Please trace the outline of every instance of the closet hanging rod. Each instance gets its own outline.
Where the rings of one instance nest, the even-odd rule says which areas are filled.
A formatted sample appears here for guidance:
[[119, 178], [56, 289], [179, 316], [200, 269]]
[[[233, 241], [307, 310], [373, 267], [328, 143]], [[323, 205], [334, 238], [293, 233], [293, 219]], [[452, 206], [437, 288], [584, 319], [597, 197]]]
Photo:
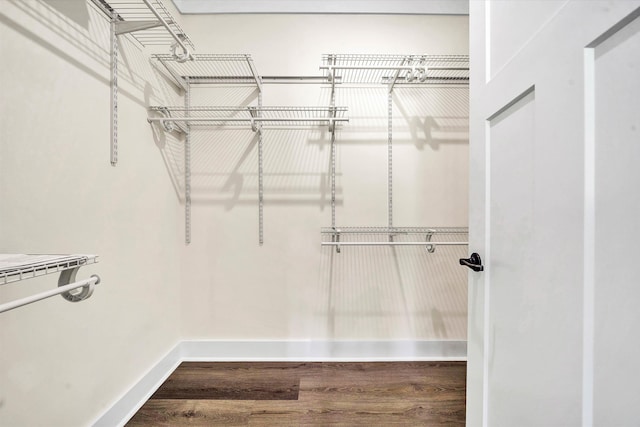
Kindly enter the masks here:
[[464, 246], [468, 245], [468, 242], [434, 242], [430, 241], [422, 242], [356, 242], [344, 242], [321, 242], [321, 246]]
[[[329, 78], [326, 76], [293, 76], [261, 76], [259, 79], [262, 84], [324, 84], [329, 83]], [[220, 84], [237, 83], [244, 81], [250, 82], [253, 76], [238, 76], [234, 75], [224, 76], [181, 76], [184, 78], [188, 78], [191, 84]], [[336, 80], [341, 80], [338, 76]]]
[[346, 227], [324, 227], [320, 230], [322, 234], [389, 234], [397, 235], [400, 234], [404, 235], [415, 234], [421, 235], [424, 234], [468, 234], [468, 227], [384, 227], [348, 226]]
[[339, 70], [390, 70], [407, 71], [424, 69], [428, 70], [449, 71], [468, 71], [469, 67], [443, 67], [423, 65], [417, 65], [413, 66], [409, 65], [396, 66], [392, 65], [387, 66], [349, 65], [327, 65], [318, 67], [322, 70], [330, 70], [334, 69]]
[[234, 117], [230, 118], [216, 117], [199, 118], [193, 117], [186, 118], [164, 117], [155, 117], [146, 119], [149, 123], [154, 122], [213, 122], [337, 122], [348, 122], [349, 118], [312, 118], [290, 117], [266, 118], [254, 117], [256, 118], [238, 118]]
[[90, 289], [89, 293], [92, 292], [94, 286], [100, 283], [100, 279], [97, 275], [93, 275], [88, 279], [82, 280], [58, 287], [54, 289], [33, 295], [7, 303], [5, 303], [0, 305], [0, 313], [1, 313], [54, 296], [67, 293], [80, 288]]

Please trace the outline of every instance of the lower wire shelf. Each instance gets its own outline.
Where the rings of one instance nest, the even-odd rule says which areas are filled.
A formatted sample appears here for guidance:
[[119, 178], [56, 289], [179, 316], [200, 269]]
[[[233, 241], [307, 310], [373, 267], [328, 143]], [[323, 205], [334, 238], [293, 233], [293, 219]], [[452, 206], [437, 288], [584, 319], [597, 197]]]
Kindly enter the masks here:
[[91, 296], [95, 287], [101, 280], [96, 274], [85, 280], [76, 280], [76, 275], [80, 267], [98, 262], [98, 255], [23, 254], [0, 254], [0, 285], [4, 285], [35, 277], [56, 273], [60, 273], [58, 281], [58, 287], [52, 290], [46, 291], [6, 303], [0, 304], [0, 313], [8, 311], [34, 302], [60, 294], [64, 299], [70, 302], [83, 301]]
[[[342, 246], [424, 246], [429, 253], [434, 253], [437, 246], [468, 246], [468, 228], [462, 227], [323, 227], [321, 231], [322, 237], [321, 246], [334, 246], [338, 254]], [[404, 236], [421, 236], [421, 240], [415, 239], [403, 240]], [[383, 235], [389, 240], [385, 241], [380, 240]]]

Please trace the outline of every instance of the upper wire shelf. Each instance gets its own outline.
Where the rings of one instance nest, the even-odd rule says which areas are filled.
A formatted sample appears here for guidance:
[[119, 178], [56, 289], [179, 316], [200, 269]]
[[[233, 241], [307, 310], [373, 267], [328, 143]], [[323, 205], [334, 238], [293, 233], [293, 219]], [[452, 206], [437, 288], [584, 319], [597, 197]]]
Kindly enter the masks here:
[[385, 84], [390, 86], [404, 84], [468, 84], [469, 76], [469, 60], [468, 55], [391, 55], [347, 54], [325, 54], [322, 59], [323, 63], [320, 68], [326, 78], [330, 81], [351, 84]]
[[143, 46], [164, 45], [171, 45], [179, 40], [184, 44], [194, 49], [193, 43], [160, 0], [92, 0], [106, 13], [115, 14], [116, 22], [120, 24], [119, 33], [128, 33]]
[[182, 84], [188, 79], [189, 83], [227, 84], [232, 83], [238, 83], [255, 84], [261, 89], [261, 79], [257, 72], [255, 65], [250, 55], [246, 54], [193, 54], [190, 61], [180, 61], [175, 56], [157, 54], [152, 56], [162, 64], [178, 84]]
[[188, 108], [176, 107], [153, 106], [148, 108], [159, 116], [148, 118], [150, 122], [161, 122], [167, 131], [175, 130], [172, 126], [177, 126], [181, 131], [187, 132], [187, 124], [192, 127], [197, 126], [240, 126], [249, 124], [255, 132], [258, 123], [268, 126], [284, 126], [288, 127], [299, 126], [327, 125], [332, 126], [336, 123], [348, 121], [344, 114], [348, 111], [346, 107], [192, 107]]
[[98, 262], [98, 257], [94, 255], [52, 255], [0, 254], [0, 285], [15, 282], [22, 280], [54, 273], [91, 264]]

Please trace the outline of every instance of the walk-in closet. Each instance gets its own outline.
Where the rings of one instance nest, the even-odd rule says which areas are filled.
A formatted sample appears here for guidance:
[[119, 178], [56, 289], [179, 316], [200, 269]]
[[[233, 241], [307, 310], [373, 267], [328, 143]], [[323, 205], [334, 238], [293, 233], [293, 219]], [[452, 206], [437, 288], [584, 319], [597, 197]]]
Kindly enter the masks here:
[[637, 195], [640, 116], [640, 0], [323, 0], [0, 0], [0, 20], [0, 426], [12, 427], [53, 426], [308, 425], [637, 426], [640, 394], [634, 361], [640, 356], [636, 330], [639, 294], [633, 254], [639, 239], [640, 199]]
[[0, 426], [245, 425], [635, 425], [640, 399], [629, 362], [640, 355], [632, 327], [638, 319], [634, 266], [628, 260], [638, 239], [637, 156], [640, 1], [294, 0], [0, 0], [1, 93], [0, 114]]
[[2, 351], [0, 424], [11, 426], [56, 425], [116, 425], [127, 421], [182, 361], [278, 361], [287, 362], [464, 361], [466, 354], [467, 270], [458, 261], [468, 255], [468, 141], [469, 97], [468, 16], [465, 2], [407, 11], [394, 4], [350, 10], [320, 10], [249, 11], [192, 11], [190, 3], [167, 0], [31, 0], [3, 2], [0, 20], [3, 66], [1, 181], [2, 185], [0, 282]]

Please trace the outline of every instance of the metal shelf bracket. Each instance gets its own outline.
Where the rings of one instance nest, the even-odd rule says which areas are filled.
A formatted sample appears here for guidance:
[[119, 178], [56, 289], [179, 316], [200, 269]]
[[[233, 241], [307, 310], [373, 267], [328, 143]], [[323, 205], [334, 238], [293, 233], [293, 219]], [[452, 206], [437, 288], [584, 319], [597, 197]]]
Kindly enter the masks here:
[[254, 133], [258, 131], [258, 126], [256, 120], [257, 118], [258, 120], [257, 109], [254, 107], [248, 107], [248, 110], [250, 114], [250, 121], [251, 129]]
[[161, 22], [156, 20], [136, 21], [118, 21], [116, 15], [115, 30], [115, 34], [120, 35], [127, 34], [133, 32], [146, 30], [162, 26]]
[[[72, 290], [66, 291], [60, 294], [64, 299], [70, 302], [77, 302], [82, 301], [90, 297], [93, 293], [95, 285], [100, 284], [100, 278], [96, 275], [92, 275], [91, 278], [95, 278], [95, 280], [87, 280], [85, 285], [79, 288]], [[80, 267], [76, 267], [74, 268], [62, 271], [58, 280], [58, 288], [63, 287], [75, 282], [76, 282], [76, 275]]]

